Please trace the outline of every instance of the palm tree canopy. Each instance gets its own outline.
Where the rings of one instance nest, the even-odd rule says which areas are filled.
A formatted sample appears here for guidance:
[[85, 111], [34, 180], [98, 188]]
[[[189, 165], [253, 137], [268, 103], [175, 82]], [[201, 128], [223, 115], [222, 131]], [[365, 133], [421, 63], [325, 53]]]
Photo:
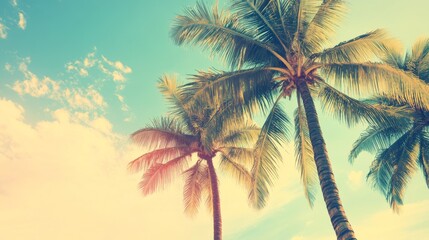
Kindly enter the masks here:
[[[406, 185], [417, 168], [420, 167], [425, 178], [427, 186], [429, 186], [429, 109], [420, 107], [414, 106], [401, 96], [393, 98], [389, 95], [385, 95], [372, 98], [368, 100], [374, 106], [381, 109], [387, 109], [401, 113], [389, 117], [393, 120], [388, 123], [375, 121], [371, 124], [355, 143], [349, 157], [350, 161], [353, 161], [361, 151], [368, 151], [376, 155], [368, 174], [368, 179], [372, 181], [374, 187], [380, 190], [395, 211], [403, 204], [404, 193]], [[429, 39], [421, 39], [416, 42], [410, 51], [404, 55], [396, 50], [390, 49], [385, 55], [384, 61], [388, 64], [399, 69], [410, 72], [417, 76], [428, 85], [429, 81]]]
[[[196, 213], [202, 197], [206, 196], [206, 203], [211, 207], [211, 186], [207, 164], [202, 158], [206, 155], [213, 157], [220, 154], [220, 165], [222, 169], [229, 172], [241, 183], [248, 187], [250, 182], [250, 165], [253, 158], [253, 145], [260, 129], [253, 124], [241, 120], [240, 125], [231, 118], [227, 101], [220, 104], [210, 104], [195, 100], [191, 105], [186, 103], [186, 97], [178, 86], [175, 78], [171, 76], [165, 76], [159, 80], [159, 88], [171, 105], [172, 109], [171, 116], [157, 119], [144, 128], [137, 131], [131, 135], [131, 139], [146, 149], [145, 153], [129, 163], [129, 169], [135, 172], [144, 170], [144, 174], [139, 185], [142, 191], [146, 195], [163, 188], [181, 173], [185, 179], [184, 194], [185, 212], [192, 216]], [[197, 155], [198, 159], [189, 167], [193, 155]]]
[[[218, 71], [200, 72], [187, 87], [192, 93], [193, 99], [202, 99], [209, 102], [232, 96], [232, 101], [244, 111], [254, 111], [257, 106], [266, 113], [267, 119], [262, 129], [257, 148], [265, 151], [256, 152], [255, 162], [252, 172], [255, 177], [253, 198], [257, 207], [263, 207], [268, 191], [268, 187], [276, 176], [276, 165], [282, 158], [276, 147], [289, 139], [289, 119], [280, 107], [280, 99], [295, 94], [301, 103], [300, 95], [295, 91], [300, 82], [308, 84], [315, 96], [320, 96], [324, 109], [333, 111], [336, 116], [352, 125], [363, 119], [370, 122], [383, 120], [388, 121], [383, 113], [346, 95], [348, 93], [361, 97], [368, 94], [389, 92], [400, 93], [414, 106], [429, 106], [429, 101], [425, 96], [428, 88], [406, 71], [379, 62], [377, 57], [396, 42], [390, 40], [382, 29], [363, 34], [353, 39], [331, 46], [330, 40], [345, 12], [345, 1], [337, 0], [237, 0], [230, 3], [225, 10], [219, 10], [217, 3], [211, 8], [200, 2], [194, 7], [187, 8], [184, 14], [177, 17], [171, 33], [176, 43], [198, 45], [218, 56], [230, 65], [231, 71]], [[308, 127], [303, 124], [304, 109], [300, 107], [295, 114], [295, 144], [297, 165], [300, 170], [307, 197], [311, 203], [313, 198], [312, 185], [315, 181], [315, 167], [311, 149], [308, 145]]]

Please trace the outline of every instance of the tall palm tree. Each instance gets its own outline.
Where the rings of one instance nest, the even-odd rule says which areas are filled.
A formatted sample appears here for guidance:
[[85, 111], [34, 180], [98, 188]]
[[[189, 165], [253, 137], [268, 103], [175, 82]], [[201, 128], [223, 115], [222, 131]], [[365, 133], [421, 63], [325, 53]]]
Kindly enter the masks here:
[[[296, 113], [296, 139], [297, 159], [301, 169], [301, 175], [305, 186], [309, 186], [315, 181], [310, 172], [317, 172], [320, 185], [333, 228], [338, 239], [356, 239], [341, 202], [323, 137], [313, 99], [318, 91], [323, 102], [330, 108], [334, 106], [338, 116], [352, 123], [365, 116], [369, 121], [377, 117], [372, 108], [361, 104], [342, 92], [357, 94], [389, 91], [395, 93], [404, 92], [404, 97], [415, 105], [428, 105], [429, 100], [424, 98], [424, 88], [411, 88], [419, 84], [413, 77], [402, 71], [385, 64], [374, 62], [376, 56], [388, 42], [383, 31], [377, 30], [340, 43], [332, 47], [327, 47], [331, 36], [335, 31], [339, 20], [344, 14], [344, 2], [339, 0], [233, 0], [226, 10], [219, 11], [216, 3], [211, 10], [204, 3], [197, 3], [196, 7], [187, 8], [184, 15], [178, 16], [172, 30], [172, 38], [179, 44], [192, 44], [201, 46], [224, 59], [232, 69], [228, 71], [213, 71], [199, 74], [188, 86], [194, 93], [194, 99], [217, 100], [227, 96], [232, 97], [235, 103], [246, 110], [255, 110], [254, 103], [268, 113], [260, 136], [257, 142], [254, 164], [252, 168], [252, 190], [251, 195], [257, 207], [262, 207], [265, 203], [269, 188], [276, 174], [276, 165], [280, 157], [276, 142], [284, 140], [287, 130], [287, 117], [281, 109], [282, 99], [293, 95], [297, 97], [298, 107]], [[369, 114], [356, 114], [363, 111]], [[313, 195], [307, 194], [310, 201]], [[285, 123], [279, 125], [273, 122]]]
[[[206, 195], [206, 202], [213, 213], [214, 235], [215, 240], [222, 240], [222, 224], [218, 180], [213, 161], [219, 159], [221, 170], [228, 171], [247, 187], [250, 181], [249, 165], [253, 159], [252, 141], [258, 137], [259, 129], [253, 124], [236, 124], [234, 119], [227, 119], [230, 115], [227, 103], [209, 105], [200, 101], [196, 101], [191, 105], [185, 103], [186, 96], [182, 94], [176, 83], [175, 78], [169, 77], [162, 77], [159, 86], [173, 107], [172, 118], [161, 118], [143, 129], [137, 131], [131, 135], [132, 140], [148, 150], [145, 153], [128, 164], [131, 171], [145, 171], [139, 185], [144, 195], [149, 194], [171, 182], [173, 178], [182, 173], [185, 178], [185, 184], [183, 194], [186, 214], [196, 215], [202, 195]], [[192, 160], [193, 155], [198, 156], [196, 161], [191, 167], [187, 167]]]
[[[399, 206], [403, 204], [404, 191], [408, 182], [418, 167], [420, 167], [425, 178], [427, 186], [429, 187], [429, 108], [425, 108], [413, 106], [404, 99], [393, 98], [387, 95], [372, 98], [368, 101], [371, 102], [380, 109], [390, 109], [395, 111], [405, 113], [391, 116], [392, 120], [390, 124], [381, 123], [376, 121], [369, 125], [365, 131], [355, 143], [349, 157], [351, 163], [363, 151], [368, 151], [376, 154], [368, 174], [368, 179], [372, 180], [374, 186], [380, 190], [395, 211], [399, 210]], [[413, 45], [412, 50], [404, 55], [396, 49], [390, 49], [382, 60], [392, 66], [412, 73], [427, 84], [429, 84], [429, 39], [423, 39], [418, 41]]]

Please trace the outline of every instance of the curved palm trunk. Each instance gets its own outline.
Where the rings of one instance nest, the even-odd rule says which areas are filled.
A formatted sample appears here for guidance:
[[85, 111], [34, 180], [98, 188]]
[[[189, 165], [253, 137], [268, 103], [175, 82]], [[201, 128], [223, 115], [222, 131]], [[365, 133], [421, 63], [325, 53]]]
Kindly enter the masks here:
[[316, 164], [323, 195], [332, 225], [334, 229], [338, 240], [351, 240], [356, 239], [354, 232], [351, 225], [348, 220], [344, 210], [339, 196], [339, 192], [335, 182], [334, 176], [327, 152], [326, 145], [323, 138], [315, 106], [308, 87], [305, 81], [301, 81], [297, 86], [302, 98], [306, 114], [310, 137], [314, 153], [314, 157]]
[[222, 238], [222, 222], [221, 218], [220, 199], [218, 185], [218, 181], [216, 173], [213, 164], [212, 157], [207, 157], [206, 159], [208, 166], [211, 184], [212, 194], [213, 215], [214, 233], [214, 240], [221, 240]]

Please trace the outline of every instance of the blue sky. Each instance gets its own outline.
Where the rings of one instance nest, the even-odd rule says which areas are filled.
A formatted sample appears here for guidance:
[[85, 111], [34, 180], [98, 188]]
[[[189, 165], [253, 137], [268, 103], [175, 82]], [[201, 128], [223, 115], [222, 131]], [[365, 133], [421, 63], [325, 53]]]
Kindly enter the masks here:
[[[0, 5], [0, 116], [0, 189], [0, 239], [75, 239], [83, 233], [81, 239], [205, 239], [211, 238], [210, 216], [203, 208], [195, 219], [189, 219], [183, 213], [181, 182], [177, 182], [163, 192], [144, 198], [138, 192], [136, 187], [139, 177], [125, 172], [126, 163], [139, 154], [139, 150], [128, 144], [127, 135], [145, 125], [152, 118], [165, 114], [167, 106], [156, 88], [156, 80], [165, 73], [177, 74], [182, 79], [196, 70], [225, 66], [207, 53], [191, 46], [177, 47], [169, 37], [169, 30], [175, 16], [186, 7], [194, 4], [195, 0], [161, 2], [149, 1], [47, 0], [43, 1], [17, 0], [1, 0]], [[429, 220], [429, 195], [420, 171], [415, 175], [407, 191], [405, 208], [399, 215], [392, 212], [382, 196], [364, 181], [371, 159], [371, 155], [363, 154], [352, 167], [347, 161], [347, 155], [353, 142], [364, 128], [360, 126], [349, 129], [326, 114], [321, 114], [321, 123], [346, 211], [360, 239], [407, 239], [423, 239], [429, 235], [426, 224]], [[310, 209], [303, 195], [293, 160], [293, 148], [289, 147], [285, 152], [285, 162], [280, 171], [282, 175], [273, 191], [267, 208], [261, 211], [248, 209], [245, 195], [227, 176], [221, 176], [221, 194], [224, 213], [225, 239], [288, 239], [295, 240], [318, 239], [333, 239], [333, 234], [320, 192], [314, 208]], [[385, 28], [408, 47], [419, 37], [429, 37], [427, 27], [429, 2], [422, 0], [398, 1], [376, 0], [362, 0], [349, 2], [349, 12], [338, 32], [334, 43], [348, 39], [377, 28]]]

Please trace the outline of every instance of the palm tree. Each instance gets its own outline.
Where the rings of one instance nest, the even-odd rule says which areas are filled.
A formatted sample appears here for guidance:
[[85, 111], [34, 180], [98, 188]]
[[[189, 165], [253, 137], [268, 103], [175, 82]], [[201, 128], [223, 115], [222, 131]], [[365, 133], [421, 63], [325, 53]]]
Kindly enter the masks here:
[[[187, 86], [194, 94], [194, 99], [203, 99], [207, 101], [216, 101], [227, 96], [233, 98], [235, 104], [245, 110], [255, 111], [255, 104], [267, 112], [267, 117], [256, 145], [255, 159], [252, 169], [252, 188], [251, 195], [257, 207], [264, 207], [269, 188], [276, 176], [276, 165], [281, 157], [277, 149], [277, 142], [285, 140], [288, 130], [288, 119], [281, 106], [283, 98], [296, 96], [298, 105], [295, 119], [297, 160], [301, 170], [301, 176], [308, 193], [307, 196], [311, 202], [311, 184], [315, 182], [311, 172], [317, 172], [320, 185], [333, 228], [338, 239], [356, 239], [341, 202], [323, 137], [313, 99], [317, 92], [329, 109], [337, 110], [337, 115], [352, 124], [364, 117], [368, 120], [378, 118], [373, 108], [361, 104], [344, 93], [365, 94], [388, 91], [395, 93], [404, 92], [403, 96], [414, 105], [428, 105], [429, 100], [424, 98], [424, 89], [419, 87], [419, 82], [404, 72], [385, 64], [374, 62], [376, 56], [388, 42], [383, 31], [377, 30], [359, 36], [331, 47], [327, 47], [330, 37], [335, 31], [339, 20], [344, 13], [344, 2], [339, 0], [234, 0], [226, 10], [219, 11], [216, 3], [211, 10], [204, 3], [197, 3], [196, 7], [187, 8], [184, 15], [178, 16], [172, 30], [172, 36], [177, 44], [194, 44], [210, 50], [230, 65], [231, 71], [212, 71], [200, 74]], [[362, 111], [369, 114], [357, 114]]]
[[[214, 240], [222, 240], [222, 225], [218, 181], [213, 162], [218, 155], [221, 169], [229, 172], [238, 179], [238, 181], [248, 186], [250, 182], [249, 165], [253, 159], [252, 139], [257, 139], [259, 129], [253, 124], [236, 124], [234, 119], [227, 119], [230, 114], [228, 104], [209, 105], [200, 101], [196, 101], [191, 105], [185, 103], [186, 96], [182, 94], [176, 83], [175, 78], [163, 77], [160, 82], [159, 87], [173, 106], [173, 117], [160, 118], [148, 126], [132, 134], [130, 139], [147, 149], [145, 153], [128, 164], [131, 171], [145, 171], [139, 186], [145, 196], [170, 183], [173, 178], [183, 172], [185, 183], [183, 195], [186, 213], [192, 216], [197, 213], [202, 195], [206, 195], [206, 202], [213, 213], [214, 233]], [[188, 169], [188, 165], [193, 155], [197, 155], [198, 160]]]
[[[404, 191], [408, 182], [418, 167], [420, 167], [424, 175], [428, 188], [429, 186], [429, 108], [425, 108], [414, 106], [403, 99], [393, 98], [387, 94], [370, 99], [369, 102], [382, 109], [390, 109], [404, 114], [399, 114], [391, 116], [392, 119], [389, 124], [377, 122], [371, 123], [355, 143], [349, 157], [351, 163], [363, 151], [368, 151], [376, 154], [368, 174], [368, 179], [372, 180], [374, 186], [380, 190], [395, 211], [399, 211], [399, 206], [403, 204]], [[415, 75], [427, 84], [429, 84], [429, 39], [423, 39], [418, 41], [413, 45], [412, 50], [403, 56], [402, 53], [394, 49], [390, 49], [385, 56], [383, 61], [392, 66], [405, 71], [410, 72]]]

